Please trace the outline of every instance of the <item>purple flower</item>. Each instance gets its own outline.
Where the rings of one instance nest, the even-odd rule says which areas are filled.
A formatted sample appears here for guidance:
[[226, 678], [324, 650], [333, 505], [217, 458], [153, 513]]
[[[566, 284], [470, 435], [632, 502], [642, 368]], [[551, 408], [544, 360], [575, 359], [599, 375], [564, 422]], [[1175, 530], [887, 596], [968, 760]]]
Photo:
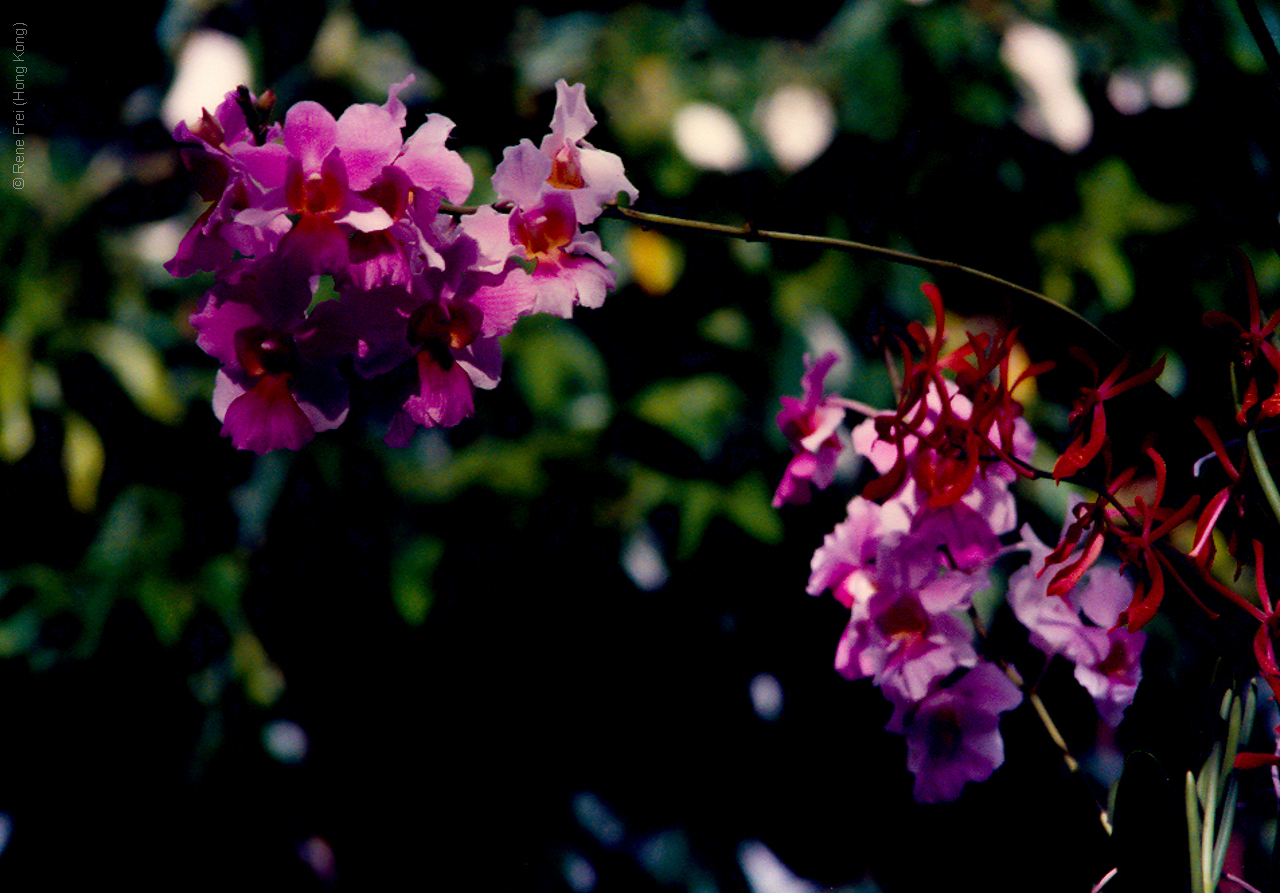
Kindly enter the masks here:
[[850, 608], [880, 588], [889, 587], [917, 594], [931, 612], [967, 607], [969, 596], [987, 582], [987, 568], [1003, 549], [981, 515], [960, 504], [914, 514], [898, 500], [891, 500], [882, 506], [858, 496], [849, 503], [846, 519], [836, 526], [813, 556], [807, 591], [814, 596], [829, 588], [838, 601]]
[[395, 224], [407, 224], [406, 212], [416, 200], [428, 203], [434, 216], [441, 198], [462, 202], [472, 189], [472, 173], [461, 157], [443, 146], [453, 126], [448, 119], [433, 114], [407, 142], [401, 136], [407, 113], [397, 94], [413, 80], [411, 76], [390, 88], [387, 102], [381, 106], [369, 103], [350, 106], [337, 120], [317, 102], [299, 102], [288, 110], [278, 144], [269, 144], [245, 153], [248, 170], [265, 191], [257, 205], [239, 214], [238, 221], [270, 226], [286, 215], [296, 220], [280, 250], [297, 254], [309, 264], [311, 271], [351, 277], [366, 289], [385, 281], [406, 282], [407, 253], [401, 243], [412, 245], [417, 239], [410, 226], [391, 231]]
[[1090, 656], [1077, 661], [1074, 674], [1076, 679], [1091, 695], [1103, 721], [1113, 727], [1118, 726], [1126, 709], [1132, 702], [1141, 679], [1140, 656], [1146, 639], [1143, 632], [1130, 632], [1123, 626], [1104, 629], [1096, 626], [1085, 628], [1080, 635], [1091, 650]]
[[522, 249], [525, 257], [536, 262], [532, 277], [537, 296], [534, 312], [547, 312], [569, 319], [575, 306], [594, 308], [602, 306], [608, 291], [615, 285], [616, 277], [610, 266], [615, 260], [603, 247], [597, 234], [579, 230], [572, 219], [573, 207], [563, 194], [550, 193], [531, 208], [514, 210], [509, 218], [513, 243]]
[[337, 359], [348, 350], [348, 344], [328, 313], [303, 314], [312, 297], [308, 282], [271, 257], [263, 261], [243, 262], [231, 275], [215, 284], [191, 320], [200, 347], [223, 364], [216, 379], [213, 401], [214, 412], [223, 423], [222, 434], [231, 438], [234, 446], [261, 454], [277, 448], [297, 449], [312, 439], [316, 432], [338, 427], [347, 415], [347, 388], [336, 367]]
[[1031, 562], [1011, 575], [1006, 598], [1016, 617], [1028, 628], [1032, 643], [1051, 656], [1059, 653], [1075, 664], [1075, 676], [1093, 698], [1103, 720], [1113, 726], [1118, 725], [1126, 708], [1132, 701], [1141, 677], [1140, 656], [1146, 638], [1143, 632], [1132, 633], [1118, 624], [1120, 615], [1133, 598], [1133, 586], [1116, 567], [1096, 563], [1065, 597], [1047, 594], [1052, 575], [1044, 571], [1051, 548], [1040, 542], [1028, 525], [1023, 527], [1023, 543], [1031, 553]]
[[588, 224], [598, 217], [604, 205], [615, 201], [619, 193], [626, 193], [633, 202], [639, 193], [626, 178], [622, 162], [617, 155], [594, 148], [584, 140], [597, 121], [585, 104], [585, 85], [569, 85], [562, 79], [556, 82], [557, 102], [553, 116], [552, 131], [536, 149], [528, 139], [507, 150], [493, 177], [494, 185], [501, 199], [515, 202], [517, 207], [528, 208], [536, 204], [539, 194], [548, 188], [559, 191], [571, 199], [577, 223]]
[[[353, 231], [372, 232], [387, 229], [393, 221], [390, 213], [371, 198], [360, 194], [338, 144], [339, 124], [324, 107], [315, 102], [305, 101], [293, 105], [286, 114], [283, 132], [283, 145], [287, 153], [283, 181], [274, 181], [262, 167], [257, 168], [258, 176], [270, 186], [259, 207], [241, 213], [238, 219], [266, 224], [288, 214], [297, 219], [284, 238], [281, 251], [303, 258], [311, 271], [344, 275], [349, 259], [348, 234]], [[366, 173], [358, 166], [354, 174]]]
[[517, 282], [509, 284], [507, 274], [517, 269], [513, 266], [499, 274], [477, 269], [479, 250], [474, 240], [459, 230], [451, 243], [442, 247], [443, 270], [429, 269], [413, 279], [411, 289], [383, 287], [366, 292], [354, 289], [342, 293], [337, 311], [356, 338], [356, 372], [369, 378], [412, 362], [416, 384], [393, 419], [387, 438], [388, 445], [405, 446], [416, 427], [453, 426], [474, 412], [473, 388], [492, 389], [499, 380], [502, 359], [498, 339], [511, 331], [518, 317], [529, 312], [530, 293]]
[[[287, 219], [255, 225], [237, 220], [240, 213], [256, 206], [261, 200], [263, 190], [249, 175], [245, 165], [247, 154], [257, 150], [236, 93], [229, 92], [212, 115], [205, 109], [193, 128], [182, 122], [175, 127], [174, 138], [181, 145], [180, 154], [202, 198], [211, 203], [184, 237], [174, 257], [164, 267], [174, 276], [187, 276], [199, 271], [212, 271], [229, 265], [237, 256], [260, 257], [273, 250], [289, 227]], [[265, 131], [268, 138], [280, 136], [279, 124]]]
[[815, 485], [821, 489], [829, 485], [834, 478], [836, 465], [842, 448], [837, 432], [844, 418], [845, 409], [823, 394], [825, 377], [839, 357], [833, 352], [828, 352], [815, 362], [807, 353], [804, 360], [806, 370], [802, 377], [802, 397], [798, 399], [787, 396], [781, 397], [782, 407], [775, 421], [790, 443], [795, 455], [789, 463], [773, 498], [773, 506], [778, 507], [788, 503], [807, 503], [811, 497], [811, 486]]
[[913, 795], [920, 802], [943, 802], [956, 800], [967, 782], [985, 780], [1002, 764], [1004, 757], [1003, 744], [999, 731], [999, 714], [1012, 709], [1022, 701], [1021, 693], [1002, 671], [992, 664], [983, 662], [972, 668], [958, 681], [947, 687], [933, 691], [918, 703], [899, 703], [887, 726], [889, 730], [903, 734], [907, 740], [907, 765], [915, 779]]
[[434, 114], [407, 140], [403, 135], [408, 111], [398, 95], [413, 79], [390, 86], [385, 104], [353, 104], [337, 118], [315, 102], [300, 102], [287, 111], [282, 124], [265, 125], [257, 117], [258, 101], [238, 90], [192, 125], [181, 124], [174, 131], [202, 196], [211, 202], [167, 266], [175, 276], [210, 270], [219, 277], [192, 318], [200, 346], [220, 362], [213, 407], [234, 445], [261, 453], [281, 447], [299, 448], [320, 431], [340, 425], [347, 415], [346, 370], [368, 378], [395, 372], [412, 379], [394, 412], [387, 442], [404, 445], [418, 426], [452, 426], [474, 412], [474, 389], [495, 387], [502, 369], [499, 342], [523, 315], [541, 311], [569, 317], [576, 306], [599, 307], [617, 280], [597, 235], [580, 230], [622, 191], [636, 197], [617, 156], [597, 150], [584, 140], [593, 123], [581, 90], [561, 82], [552, 131], [540, 149], [527, 141], [509, 151], [495, 183], [512, 208], [509, 216], [487, 207], [460, 223], [440, 212], [442, 202], [463, 202], [472, 190], [472, 172], [460, 155], [446, 148], [453, 122]]
[[595, 308], [603, 304], [607, 291], [614, 286], [617, 277], [609, 267], [615, 259], [604, 250], [597, 234], [582, 232], [571, 193], [546, 185], [554, 164], [527, 140], [519, 146], [508, 148], [494, 178], [495, 187], [503, 198], [513, 202], [515, 206], [506, 222], [507, 232], [503, 238], [494, 231], [495, 223], [491, 216], [477, 214], [463, 224], [486, 245], [486, 253], [503, 251], [502, 258], [513, 253], [536, 264], [529, 284], [536, 294], [535, 312], [548, 312], [568, 319], [577, 305]]
[[848, 506], [846, 519], [838, 524], [815, 553], [811, 563], [811, 574], [807, 588], [810, 595], [818, 595], [828, 588], [840, 603], [850, 608], [857, 602], [868, 600], [877, 588], [876, 565], [881, 549], [881, 541], [888, 536], [906, 532], [910, 526], [910, 519], [899, 503], [892, 501], [882, 506], [856, 495]]
[[[982, 518], [960, 504], [916, 514], [907, 530], [872, 531], [866, 509], [858, 505], [858, 517], [847, 531], [872, 533], [851, 554], [859, 564], [836, 587], [852, 595], [851, 618], [837, 649], [836, 668], [849, 679], [870, 676], [893, 701], [920, 701], [934, 684], [958, 668], [975, 664], [971, 627], [957, 613], [967, 608], [973, 593], [989, 581], [988, 569], [1000, 546]], [[874, 539], [876, 552], [869, 562], [866, 550]]]
[[989, 582], [988, 568], [1002, 550], [998, 539], [982, 514], [961, 503], [935, 509], [921, 509], [913, 518], [910, 532], [895, 544], [889, 560], [881, 559], [881, 570], [896, 577], [896, 585], [917, 593], [927, 608], [936, 611], [968, 607], [971, 595]]
[[512, 256], [534, 263], [531, 274], [513, 274], [510, 286], [527, 289], [532, 298], [532, 312], [548, 312], [568, 319], [576, 306], [599, 307], [617, 279], [610, 267], [615, 261], [594, 233], [584, 233], [579, 227], [598, 218], [604, 204], [615, 200], [620, 191], [635, 199], [638, 193], [625, 177], [619, 157], [592, 147], [583, 139], [596, 121], [585, 105], [583, 86], [569, 87], [563, 79], [557, 83], [558, 99], [551, 132], [538, 148], [529, 139], [507, 149], [491, 180], [500, 200], [513, 205], [509, 218], [501, 223], [498, 215], [483, 208], [460, 225], [481, 244], [486, 269], [497, 270]]
[[930, 612], [915, 593], [891, 587], [877, 591], [864, 601], [854, 602], [851, 619], [836, 650], [835, 668], [848, 679], [868, 677], [895, 703], [915, 702], [925, 698], [932, 686], [958, 668], [972, 666], [978, 658], [971, 642], [972, 632], [968, 625], [952, 612]]

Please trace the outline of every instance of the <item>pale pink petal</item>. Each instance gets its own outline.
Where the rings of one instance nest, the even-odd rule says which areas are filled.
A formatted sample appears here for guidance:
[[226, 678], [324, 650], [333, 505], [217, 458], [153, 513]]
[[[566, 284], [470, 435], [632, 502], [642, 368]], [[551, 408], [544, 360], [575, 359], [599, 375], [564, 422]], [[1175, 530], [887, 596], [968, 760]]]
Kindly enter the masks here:
[[466, 200], [473, 188], [474, 176], [470, 167], [458, 153], [445, 148], [445, 143], [454, 126], [453, 122], [442, 115], [431, 114], [427, 120], [405, 143], [401, 155], [394, 164], [408, 174], [415, 186], [425, 191], [439, 190], [449, 202], [460, 203]]
[[384, 107], [367, 104], [351, 105], [336, 122], [336, 143], [347, 170], [350, 189], [361, 192], [370, 187], [386, 166], [391, 164], [400, 153], [402, 142], [400, 127]]

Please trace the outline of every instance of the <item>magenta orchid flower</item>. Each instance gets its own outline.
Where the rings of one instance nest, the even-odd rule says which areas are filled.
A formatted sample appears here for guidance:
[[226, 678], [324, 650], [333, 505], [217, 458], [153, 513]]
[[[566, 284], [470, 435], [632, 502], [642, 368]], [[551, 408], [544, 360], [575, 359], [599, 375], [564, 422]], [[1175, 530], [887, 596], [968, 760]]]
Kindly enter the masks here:
[[781, 398], [782, 408], [777, 415], [776, 423], [788, 440], [795, 454], [785, 470], [773, 499], [775, 508], [790, 503], [806, 504], [812, 497], [812, 487], [825, 488], [832, 483], [842, 447], [837, 433], [844, 419], [845, 409], [832, 397], [824, 395], [824, 379], [839, 358], [834, 352], [828, 352], [816, 361], [806, 354], [804, 358], [805, 372], [802, 377], [802, 396], [798, 399], [786, 395]]
[[264, 261], [244, 262], [235, 275], [216, 283], [191, 321], [198, 333], [197, 344], [223, 364], [216, 378], [213, 402], [214, 411], [235, 446], [261, 454], [279, 448], [298, 449], [321, 431], [338, 427], [345, 419], [349, 402], [346, 385], [337, 370], [337, 361], [350, 347], [328, 312], [303, 316], [312, 296], [305, 279], [282, 269], [279, 262], [271, 256]]
[[560, 82], [551, 133], [540, 148], [527, 141], [509, 150], [494, 180], [506, 208], [485, 207], [461, 222], [440, 209], [465, 201], [472, 189], [473, 173], [459, 154], [447, 148], [453, 122], [434, 114], [406, 139], [407, 108], [398, 96], [413, 80], [411, 75], [390, 87], [384, 104], [354, 104], [337, 117], [315, 102], [301, 102], [288, 109], [282, 125], [264, 123], [268, 105], [241, 88], [191, 125], [176, 127], [182, 155], [209, 206], [166, 266], [176, 276], [211, 270], [219, 279], [192, 318], [199, 345], [220, 361], [213, 406], [234, 446], [257, 451], [301, 447], [319, 431], [340, 425], [347, 415], [346, 369], [366, 378], [394, 373], [413, 380], [392, 419], [388, 443], [405, 444], [418, 426], [452, 426], [474, 412], [474, 389], [495, 387], [502, 369], [499, 341], [523, 315], [546, 312], [569, 317], [576, 306], [599, 307], [617, 280], [598, 236], [580, 229], [621, 193], [636, 197], [617, 156], [595, 149], [584, 138], [595, 123], [580, 88]]
[[857, 601], [866, 601], [876, 591], [876, 563], [881, 550], [881, 541], [890, 535], [904, 533], [910, 528], [910, 517], [898, 503], [877, 504], [856, 495], [848, 506], [846, 519], [836, 526], [813, 556], [807, 592], [816, 596], [829, 588], [840, 603], [850, 609]]
[[851, 608], [851, 617], [837, 649], [835, 668], [849, 679], [869, 677], [894, 701], [920, 701], [935, 683], [960, 667], [972, 666], [977, 658], [972, 642], [972, 629], [956, 612], [968, 608], [972, 594], [988, 582], [987, 568], [999, 551], [999, 543], [982, 519], [962, 504], [925, 512], [911, 519], [909, 529], [902, 529], [908, 514], [891, 503], [883, 507], [858, 498], [850, 506], [850, 517], [842, 523], [815, 556], [810, 592], [829, 587]]
[[915, 702], [924, 698], [932, 686], [960, 667], [973, 666], [978, 658], [972, 644], [972, 629], [952, 612], [931, 612], [925, 608], [917, 594], [890, 587], [876, 592], [864, 601], [855, 602], [850, 621], [837, 647], [835, 668], [848, 679], [871, 677], [893, 702]]
[[999, 730], [999, 715], [1015, 708], [1022, 700], [1021, 692], [999, 668], [983, 661], [972, 668], [958, 682], [932, 692], [918, 703], [899, 703], [887, 726], [889, 730], [903, 734], [907, 740], [907, 765], [915, 779], [913, 791], [916, 800], [922, 802], [945, 802], [957, 799], [966, 783], [987, 780], [1004, 761], [1003, 743]]
[[589, 224], [598, 217], [604, 205], [615, 201], [621, 192], [634, 201], [639, 193], [626, 177], [621, 159], [615, 154], [597, 149], [585, 141], [585, 136], [597, 123], [586, 104], [584, 84], [570, 86], [562, 79], [556, 82], [557, 100], [552, 122], [552, 131], [537, 148], [528, 139], [508, 150], [494, 175], [494, 185], [501, 199], [512, 201], [519, 207], [528, 208], [537, 202], [535, 192], [551, 189], [561, 192], [571, 200], [577, 224]]
[[[471, 190], [472, 176], [464, 160], [443, 145], [453, 125], [447, 118], [433, 114], [407, 142], [401, 137], [407, 111], [397, 95], [413, 80], [411, 76], [391, 87], [385, 105], [363, 104], [351, 106], [337, 120], [319, 103], [303, 101], [288, 109], [278, 144], [268, 144], [245, 154], [249, 172], [266, 191], [259, 205], [238, 215], [241, 221], [265, 226], [286, 214], [295, 221], [281, 249], [309, 260], [312, 271], [346, 275], [353, 259], [357, 265], [398, 252], [386, 231], [403, 220], [414, 197], [432, 194], [451, 201], [463, 201]], [[371, 275], [368, 267], [356, 271], [365, 288], [377, 281], [393, 277]], [[279, 156], [284, 151], [283, 173], [279, 167]]]
[[480, 250], [474, 240], [459, 230], [451, 243], [442, 246], [443, 270], [428, 270], [413, 279], [412, 290], [384, 287], [367, 292], [350, 291], [341, 296], [337, 311], [351, 329], [357, 331], [355, 371], [366, 378], [381, 375], [406, 364], [413, 364], [416, 384], [394, 417], [386, 442], [396, 447], [407, 443], [416, 427], [445, 427], [454, 425], [474, 412], [474, 388], [495, 388], [501, 374], [501, 355], [497, 339], [510, 332], [519, 317], [530, 312], [530, 293], [515, 279], [476, 268]]
[[1113, 726], [1119, 723], [1127, 706], [1131, 703], [1141, 676], [1140, 657], [1146, 634], [1127, 630], [1120, 622], [1121, 615], [1132, 599], [1134, 587], [1115, 566], [1095, 562], [1070, 590], [1062, 595], [1050, 594], [1052, 575], [1044, 570], [1052, 549], [1039, 541], [1028, 525], [1023, 528], [1023, 543], [1033, 556], [1028, 565], [1015, 572], [1009, 580], [1007, 600], [1020, 622], [1028, 628], [1032, 642], [1048, 655], [1061, 654], [1075, 665], [1075, 678], [1089, 691], [1104, 721]]
[[[183, 238], [175, 255], [164, 267], [171, 275], [185, 277], [199, 271], [213, 271], [230, 265], [237, 257], [262, 257], [274, 249], [291, 224], [284, 219], [255, 226], [238, 220], [238, 215], [260, 203], [264, 191], [249, 174], [245, 166], [246, 153], [258, 150], [236, 91], [228, 93], [212, 115], [206, 109], [192, 127], [180, 122], [174, 132], [185, 165], [191, 171], [200, 196], [211, 203]], [[280, 125], [273, 125], [262, 134], [269, 139], [280, 138]], [[244, 99], [252, 105], [257, 99], [246, 91]], [[283, 173], [283, 155], [274, 158]], [[268, 166], [272, 161], [267, 157], [262, 163]]]
[[[610, 267], [615, 259], [604, 250], [596, 234], [582, 231], [572, 194], [564, 190], [551, 188], [546, 184], [553, 173], [554, 163], [526, 140], [519, 146], [507, 149], [493, 179], [495, 187], [502, 199], [513, 202], [514, 207], [506, 223], [505, 251], [535, 263], [530, 286], [536, 293], [536, 312], [548, 312], [568, 318], [575, 306], [599, 307], [617, 279]], [[492, 223], [491, 219], [483, 218], [463, 225], [481, 228]], [[486, 244], [492, 243], [494, 236], [479, 235]]]

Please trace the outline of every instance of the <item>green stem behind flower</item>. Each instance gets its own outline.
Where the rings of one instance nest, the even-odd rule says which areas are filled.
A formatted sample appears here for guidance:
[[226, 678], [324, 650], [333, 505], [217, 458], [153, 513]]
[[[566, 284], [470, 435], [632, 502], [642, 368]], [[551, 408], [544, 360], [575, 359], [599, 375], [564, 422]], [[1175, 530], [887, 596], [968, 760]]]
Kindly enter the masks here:
[[838, 238], [759, 229], [751, 224], [736, 225], [719, 224], [645, 212], [618, 205], [605, 205], [604, 215], [634, 222], [643, 226], [713, 234], [750, 241], [818, 246], [858, 256], [876, 258], [915, 267], [934, 273], [951, 273], [977, 279], [999, 288], [1005, 292], [1035, 302], [1036, 306], [1053, 314], [1067, 317], [1090, 332], [1094, 338], [1118, 356], [1124, 355], [1120, 345], [1082, 316], [1042, 294], [984, 271], [949, 261], [928, 258], [902, 251]]
[[[1063, 761], [1069, 772], [1081, 779], [1088, 789], [1088, 782], [1085, 778], [1078, 761], [1072, 754], [1063, 736], [1050, 715], [1046, 706], [1033, 687], [1027, 684], [1017, 669], [1006, 661], [995, 656], [994, 661], [1020, 690], [1032, 706], [1050, 738], [1060, 751]], [[978, 638], [985, 641], [988, 637], [988, 632], [976, 610], [971, 607], [968, 612]], [[1114, 832], [1107, 809], [1095, 800], [1101, 825], [1108, 837]]]

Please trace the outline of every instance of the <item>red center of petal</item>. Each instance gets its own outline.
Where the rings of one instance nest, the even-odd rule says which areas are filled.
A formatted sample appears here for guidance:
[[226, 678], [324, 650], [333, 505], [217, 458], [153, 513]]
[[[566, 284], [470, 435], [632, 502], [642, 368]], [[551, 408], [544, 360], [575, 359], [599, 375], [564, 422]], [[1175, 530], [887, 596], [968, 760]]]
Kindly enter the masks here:
[[928, 631], [930, 625], [928, 617], [923, 608], [914, 598], [904, 596], [896, 601], [877, 617], [875, 622], [880, 631], [888, 637], [896, 639], [909, 639], [921, 636]]
[[345, 200], [346, 185], [342, 177], [339, 162], [326, 162], [321, 171], [304, 174], [300, 162], [296, 159], [290, 159], [286, 175], [286, 199], [291, 213], [307, 215], [334, 215], [341, 211]]
[[304, 184], [303, 210], [308, 213], [319, 214], [337, 210], [338, 206], [334, 192], [331, 188], [331, 182], [327, 182], [325, 177], [317, 174], [307, 178]]
[[578, 155], [573, 146], [565, 145], [554, 155], [552, 172], [546, 181], [552, 186], [564, 189], [579, 189], [585, 186]]
[[365, 197], [373, 201], [386, 211], [392, 219], [398, 221], [403, 217], [407, 209], [409, 201], [409, 191], [404, 182], [398, 182], [393, 176], [385, 175], [375, 181], [370, 188], [361, 193]]
[[1128, 662], [1124, 646], [1118, 641], [1112, 641], [1110, 649], [1106, 657], [1095, 666], [1096, 671], [1104, 675], [1110, 677], [1118, 675], [1126, 668]]
[[576, 230], [576, 218], [556, 208], [545, 208], [528, 214], [518, 214], [513, 220], [515, 234], [531, 259], [539, 259], [550, 258], [559, 253], [560, 249], [571, 242]]
[[234, 340], [237, 359], [243, 369], [257, 379], [265, 375], [279, 376], [291, 373], [296, 368], [296, 355], [293, 340], [289, 335], [269, 330], [261, 326], [252, 326], [237, 331]]
[[410, 317], [408, 325], [408, 336], [411, 344], [430, 349], [433, 345], [446, 349], [461, 349], [472, 343], [479, 336], [483, 313], [479, 308], [467, 303], [458, 303], [447, 308], [439, 302], [431, 302], [416, 309]]

